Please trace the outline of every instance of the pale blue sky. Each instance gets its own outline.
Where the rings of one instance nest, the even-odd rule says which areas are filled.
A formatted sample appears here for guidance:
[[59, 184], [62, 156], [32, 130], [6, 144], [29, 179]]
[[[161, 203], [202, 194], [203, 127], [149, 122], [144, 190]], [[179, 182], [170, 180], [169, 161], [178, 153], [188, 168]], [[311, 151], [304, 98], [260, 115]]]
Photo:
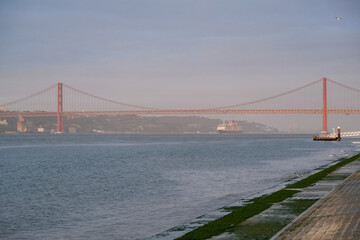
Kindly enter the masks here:
[[[127, 1], [57, 0], [1, 0], [0, 8], [0, 104], [34, 92], [59, 81], [101, 96], [129, 103], [159, 107], [209, 107], [235, 104], [275, 94], [321, 78], [325, 76], [360, 89], [360, 0], [257, 0], [182, 0], [131, 0]], [[341, 21], [335, 20], [337, 16], [342, 17]]]

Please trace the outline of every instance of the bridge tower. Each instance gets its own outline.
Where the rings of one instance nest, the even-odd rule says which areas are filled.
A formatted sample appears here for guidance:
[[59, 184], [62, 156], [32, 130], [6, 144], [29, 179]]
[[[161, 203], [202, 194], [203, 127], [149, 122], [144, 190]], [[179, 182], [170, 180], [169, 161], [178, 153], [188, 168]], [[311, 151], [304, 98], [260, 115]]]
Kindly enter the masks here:
[[323, 108], [322, 113], [323, 121], [322, 126], [323, 124], [322, 133], [326, 134], [327, 132], [327, 85], [326, 87], [327, 80], [324, 76], [323, 79]]
[[63, 110], [63, 84], [59, 82], [58, 85], [57, 105], [57, 132], [63, 132], [63, 118], [62, 114]]

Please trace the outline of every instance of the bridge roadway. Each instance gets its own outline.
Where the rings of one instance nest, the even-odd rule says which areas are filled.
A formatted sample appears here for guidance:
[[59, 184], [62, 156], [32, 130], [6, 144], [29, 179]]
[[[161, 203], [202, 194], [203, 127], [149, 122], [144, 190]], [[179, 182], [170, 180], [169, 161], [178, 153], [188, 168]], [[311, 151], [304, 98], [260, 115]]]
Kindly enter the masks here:
[[[112, 111], [65, 111], [60, 114], [64, 117], [69, 116], [86, 116], [109, 115], [179, 115], [214, 114], [320, 114], [324, 113], [322, 109], [150, 109], [146, 110], [134, 110]], [[21, 117], [46, 116], [57, 116], [58, 112], [36, 111], [26, 111], [22, 112], [10, 111], [0, 111], [0, 117], [16, 117], [23, 116]], [[327, 114], [360, 114], [360, 109], [327, 109]]]

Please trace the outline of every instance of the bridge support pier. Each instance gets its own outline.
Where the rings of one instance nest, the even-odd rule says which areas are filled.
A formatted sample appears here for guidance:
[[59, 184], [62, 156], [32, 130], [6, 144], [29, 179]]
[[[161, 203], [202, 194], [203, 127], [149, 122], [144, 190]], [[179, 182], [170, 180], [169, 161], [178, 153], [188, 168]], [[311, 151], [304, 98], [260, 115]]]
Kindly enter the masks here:
[[57, 132], [63, 132], [63, 118], [62, 114], [63, 110], [63, 92], [62, 83], [59, 82], [58, 85], [57, 106]]
[[324, 76], [323, 81], [323, 106], [322, 115], [323, 119], [322, 126], [322, 133], [326, 134], [327, 132], [327, 89], [326, 82], [327, 84], [327, 80]]

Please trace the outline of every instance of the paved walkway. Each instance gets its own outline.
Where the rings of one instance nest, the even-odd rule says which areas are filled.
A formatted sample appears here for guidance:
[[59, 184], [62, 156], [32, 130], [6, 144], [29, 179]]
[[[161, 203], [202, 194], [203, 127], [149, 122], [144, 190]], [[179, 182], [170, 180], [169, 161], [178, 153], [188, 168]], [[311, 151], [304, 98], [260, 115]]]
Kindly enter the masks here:
[[357, 171], [342, 183], [332, 192], [309, 209], [302, 215], [289, 227], [276, 238], [277, 240], [284, 239], [295, 239], [318, 240], [360, 239], [360, 171]]

